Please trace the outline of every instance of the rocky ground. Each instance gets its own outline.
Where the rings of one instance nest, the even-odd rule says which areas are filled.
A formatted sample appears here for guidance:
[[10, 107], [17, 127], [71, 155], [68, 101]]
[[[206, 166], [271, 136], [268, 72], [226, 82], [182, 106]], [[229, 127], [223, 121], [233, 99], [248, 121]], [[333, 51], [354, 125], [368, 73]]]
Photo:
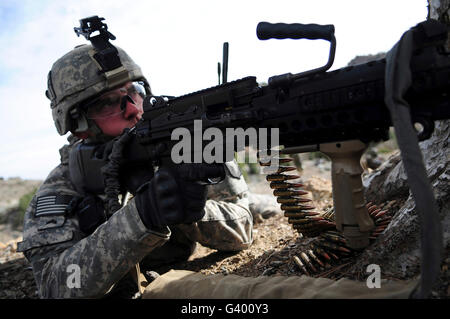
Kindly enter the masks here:
[[22, 196], [34, 191], [42, 182], [38, 180], [23, 180], [19, 178], [12, 178], [8, 179], [0, 179], [0, 276], [0, 298], [7, 298], [11, 299], [24, 298], [37, 298], [36, 289], [32, 272], [30, 265], [21, 253], [16, 252], [17, 246], [17, 242], [22, 240], [22, 229], [19, 224], [18, 228], [15, 222], [18, 212], [17, 208], [19, 204], [19, 200]]
[[[160, 273], [173, 269], [184, 269], [196, 271], [206, 274], [224, 273], [251, 276], [300, 275], [304, 273], [295, 262], [295, 258], [301, 254], [312, 239], [304, 238], [290, 225], [282, 214], [265, 219], [261, 218], [255, 221], [254, 234], [254, 242], [250, 249], [237, 253], [223, 253], [198, 245], [196, 251], [187, 262], [183, 262], [160, 268], [155, 270]], [[22, 253], [16, 253], [17, 241], [22, 239], [16, 235], [20, 233], [20, 229], [9, 230], [5, 224], [0, 231], [3, 239], [0, 243], [0, 299], [33, 298], [38, 298], [31, 268]], [[330, 173], [330, 163], [323, 160], [302, 160], [303, 171], [301, 179], [305, 185], [304, 189], [310, 192], [309, 196], [318, 212], [322, 212], [332, 204]], [[355, 264], [362, 261], [356, 256], [340, 259], [332, 265], [321, 269], [316, 273], [311, 275], [315, 277], [319, 276], [334, 279], [345, 277], [364, 281], [367, 275], [350, 271]], [[441, 280], [433, 293], [433, 298], [447, 298], [450, 294], [449, 288], [450, 274], [450, 258], [443, 260]], [[249, 175], [249, 186], [253, 192], [258, 193], [273, 194], [267, 183], [261, 175]], [[382, 208], [386, 208], [394, 214], [397, 209], [403, 205], [404, 199], [390, 201], [386, 203], [377, 203]], [[382, 278], [393, 280], [405, 279], [386, 274], [382, 272]], [[0, 180], [0, 187], [7, 182]]]

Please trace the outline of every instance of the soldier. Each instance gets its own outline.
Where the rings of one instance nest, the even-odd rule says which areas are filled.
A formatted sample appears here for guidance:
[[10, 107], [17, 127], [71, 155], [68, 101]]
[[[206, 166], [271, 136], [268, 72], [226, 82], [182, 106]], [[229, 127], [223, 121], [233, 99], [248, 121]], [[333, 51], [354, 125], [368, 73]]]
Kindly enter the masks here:
[[[138, 264], [144, 272], [164, 263], [186, 260], [194, 250], [196, 243], [222, 251], [237, 251], [247, 248], [252, 242], [253, 219], [249, 207], [250, 192], [237, 165], [234, 161], [219, 165], [198, 164], [202, 171], [209, 170], [212, 175], [225, 174], [224, 182], [214, 185], [199, 185], [186, 177], [199, 170], [198, 166], [185, 164], [182, 169], [161, 169], [139, 181], [141, 185], [132, 198], [110, 216], [105, 213], [105, 195], [88, 193], [71, 178], [70, 150], [81, 143], [104, 143], [121, 134], [125, 128], [131, 128], [139, 121], [143, 113], [142, 104], [144, 95], [152, 94], [149, 83], [139, 68], [123, 49], [116, 47], [120, 61], [119, 67], [108, 71], [97, 50], [92, 45], [82, 45], [69, 52], [54, 63], [48, 75], [48, 89], [45, 95], [50, 99], [54, 123], [60, 135], [72, 132], [68, 139], [69, 143], [60, 150], [61, 162], [48, 176], [33, 198], [25, 214], [23, 241], [19, 245], [18, 251], [22, 251], [32, 266], [40, 298], [94, 298], [111, 295], [128, 281], [131, 273], [140, 276]], [[261, 206], [257, 200], [252, 200], [253, 213], [257, 208], [269, 215], [267, 205]]]
[[[170, 262], [188, 257], [192, 252], [195, 242], [222, 250], [238, 250], [246, 248], [252, 241], [252, 218], [248, 208], [248, 193], [245, 183], [235, 170], [227, 169], [227, 182], [217, 186], [224, 189], [219, 191], [210, 189], [210, 194], [216, 194], [214, 200], [205, 201], [207, 188], [175, 176], [174, 172], [160, 171], [125, 205], [107, 220], [104, 211], [104, 197], [82, 192], [73, 182], [68, 161], [70, 149], [80, 143], [105, 142], [122, 133], [123, 129], [133, 127], [142, 115], [143, 94], [151, 94], [150, 86], [139, 68], [122, 49], [118, 50], [125, 76], [111, 87], [106, 74], [94, 58], [95, 50], [90, 46], [84, 44], [65, 55], [54, 64], [48, 76], [48, 88], [46, 95], [50, 99], [56, 126], [60, 134], [73, 133], [69, 138], [70, 145], [61, 148], [61, 164], [53, 170], [37, 192], [28, 209], [24, 226], [24, 240], [19, 247], [31, 263], [41, 297], [98, 297], [105, 294], [139, 262], [150, 265], [155, 256]], [[80, 268], [80, 287], [68, 287], [67, 281], [71, 264]], [[174, 202], [190, 203], [189, 208], [168, 210], [165, 206]], [[172, 190], [168, 195], [163, 186]]]

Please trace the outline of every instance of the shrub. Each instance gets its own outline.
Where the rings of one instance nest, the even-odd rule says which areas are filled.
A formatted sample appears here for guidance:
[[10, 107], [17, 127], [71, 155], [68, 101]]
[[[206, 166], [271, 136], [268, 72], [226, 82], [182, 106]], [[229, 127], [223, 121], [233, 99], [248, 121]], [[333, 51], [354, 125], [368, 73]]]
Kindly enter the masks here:
[[22, 196], [19, 200], [19, 202], [16, 213], [15, 212], [15, 217], [12, 222], [12, 226], [15, 228], [21, 227], [23, 225], [24, 217], [26, 211], [37, 189], [37, 187], [30, 192]]

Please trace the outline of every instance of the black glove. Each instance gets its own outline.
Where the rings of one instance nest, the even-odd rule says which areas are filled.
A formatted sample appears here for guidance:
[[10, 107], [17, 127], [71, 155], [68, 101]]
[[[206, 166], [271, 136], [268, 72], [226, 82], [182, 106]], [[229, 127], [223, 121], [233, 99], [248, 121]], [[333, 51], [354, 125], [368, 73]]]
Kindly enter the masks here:
[[225, 173], [224, 168], [222, 164], [182, 164], [169, 168], [162, 167], [158, 170], [151, 181], [141, 186], [137, 191], [135, 198], [135, 202], [141, 219], [145, 226], [149, 229], [161, 228], [165, 226], [180, 224], [187, 224], [200, 220], [204, 215], [204, 208], [207, 197], [207, 185], [199, 182], [210, 178], [224, 177]]

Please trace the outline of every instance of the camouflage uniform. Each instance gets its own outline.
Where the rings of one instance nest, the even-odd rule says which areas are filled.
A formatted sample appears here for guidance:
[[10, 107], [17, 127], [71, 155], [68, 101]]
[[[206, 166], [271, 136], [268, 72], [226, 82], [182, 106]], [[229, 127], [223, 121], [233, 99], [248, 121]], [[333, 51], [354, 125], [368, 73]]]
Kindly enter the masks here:
[[[22, 251], [32, 266], [39, 293], [42, 298], [91, 298], [102, 297], [132, 269], [136, 263], [141, 262], [150, 268], [159, 262], [168, 262], [188, 258], [193, 251], [196, 243], [223, 251], [237, 251], [247, 248], [252, 242], [252, 231], [253, 221], [248, 202], [248, 188], [235, 162], [227, 163], [227, 176], [222, 183], [209, 186], [204, 218], [195, 223], [180, 225], [164, 229], [159, 232], [148, 230], [141, 221], [133, 198], [107, 221], [98, 226], [92, 234], [86, 234], [81, 231], [73, 203], [68, 199], [80, 197], [69, 178], [68, 153], [70, 146], [66, 145], [61, 150], [61, 164], [52, 171], [34, 196], [25, 214], [23, 241], [19, 245], [18, 251]], [[80, 270], [80, 288], [69, 288], [67, 281], [72, 273], [68, 267], [72, 264], [78, 265]], [[40, 206], [50, 203], [54, 206], [54, 214], [48, 211], [41, 213]]]
[[[162, 263], [187, 259], [193, 251], [197, 242], [205, 246], [224, 251], [235, 251], [247, 248], [252, 242], [253, 219], [249, 207], [249, 194], [247, 186], [235, 162], [227, 163], [227, 176], [222, 183], [209, 187], [204, 217], [195, 223], [173, 226], [156, 231], [148, 230], [141, 220], [133, 198], [104, 222], [93, 223], [93, 227], [84, 228], [81, 217], [85, 211], [79, 200], [90, 199], [90, 194], [81, 194], [71, 181], [68, 166], [70, 149], [77, 139], [68, 137], [70, 144], [61, 149], [61, 164], [52, 171], [34, 196], [25, 214], [23, 242], [19, 243], [18, 248], [31, 263], [40, 296], [46, 298], [84, 298], [101, 297], [124, 280], [137, 263], [142, 264], [144, 271]], [[85, 45], [77, 47], [56, 61], [48, 75], [48, 88], [45, 95], [49, 98], [55, 125], [59, 134], [63, 135], [70, 131], [82, 133], [89, 129], [98, 143], [110, 140], [80, 106], [104, 93], [130, 82], [142, 82], [147, 95], [151, 94], [151, 89], [139, 66], [121, 49], [116, 47], [120, 65], [110, 66], [111, 54], [116, 51], [106, 45], [105, 49]], [[69, 277], [76, 274], [79, 266], [80, 287], [69, 288]], [[106, 197], [97, 196], [94, 207]], [[103, 213], [102, 208], [95, 211]], [[87, 212], [84, 216], [93, 216]]]

